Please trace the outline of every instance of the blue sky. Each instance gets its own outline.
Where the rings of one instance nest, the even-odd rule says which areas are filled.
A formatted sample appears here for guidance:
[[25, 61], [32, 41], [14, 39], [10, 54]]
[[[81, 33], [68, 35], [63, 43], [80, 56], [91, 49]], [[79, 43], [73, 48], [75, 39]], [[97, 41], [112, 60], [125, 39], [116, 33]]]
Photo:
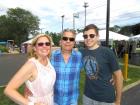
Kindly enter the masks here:
[[[62, 17], [60, 16], [64, 15], [64, 22], [63, 27], [66, 28], [73, 28], [73, 13], [79, 13], [79, 18], [75, 18], [75, 28], [83, 28], [85, 24], [85, 9], [83, 6], [85, 1], [86, 2], [88, 3], [88, 7], [86, 8], [87, 12], [87, 15], [86, 24], [94, 23], [95, 24], [100, 28], [105, 28], [106, 24], [106, 10], [107, 0], [0, 0], [0, 15], [6, 14], [5, 13], [8, 7], [9, 8], [14, 8], [19, 7], [28, 10], [34, 14], [34, 15], [38, 16], [41, 21], [40, 22], [40, 27], [42, 30], [42, 32], [48, 31], [51, 32], [60, 32], [62, 29]], [[137, 23], [140, 23], [140, 0], [110, 0], [110, 26], [118, 25], [122, 26], [125, 25], [129, 25]]]

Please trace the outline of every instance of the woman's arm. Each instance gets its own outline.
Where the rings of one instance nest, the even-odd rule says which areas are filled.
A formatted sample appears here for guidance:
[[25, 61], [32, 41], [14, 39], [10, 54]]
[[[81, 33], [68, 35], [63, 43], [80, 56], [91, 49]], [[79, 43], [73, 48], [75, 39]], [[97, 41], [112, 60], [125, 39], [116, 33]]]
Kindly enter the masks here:
[[28, 101], [29, 102], [27, 98], [26, 98], [21, 94], [18, 92], [18, 89], [23, 83], [31, 78], [32, 78], [33, 74], [33, 70], [36, 71], [34, 70], [35, 68], [32, 62], [27, 61], [18, 71], [12, 78], [9, 82], [4, 91], [5, 94], [11, 99], [18, 104], [23, 105], [28, 105]]

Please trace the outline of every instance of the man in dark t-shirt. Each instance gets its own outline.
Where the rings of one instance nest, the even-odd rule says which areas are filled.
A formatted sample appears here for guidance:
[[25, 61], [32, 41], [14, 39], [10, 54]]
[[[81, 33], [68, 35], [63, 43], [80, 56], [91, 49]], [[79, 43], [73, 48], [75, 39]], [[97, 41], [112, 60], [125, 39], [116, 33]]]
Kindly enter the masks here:
[[[86, 49], [80, 50], [82, 54], [83, 58], [83, 62], [86, 73], [85, 86], [83, 98], [83, 104], [86, 105], [120, 105], [122, 89], [123, 84], [123, 80], [122, 73], [117, 61], [116, 57], [111, 49], [107, 48], [108, 47], [103, 47], [98, 44], [99, 40], [99, 38], [98, 29], [96, 25], [92, 24], [89, 24], [91, 25], [87, 25], [84, 29], [83, 34], [85, 44], [87, 47]], [[113, 74], [115, 85], [113, 85], [109, 82], [112, 77]]]

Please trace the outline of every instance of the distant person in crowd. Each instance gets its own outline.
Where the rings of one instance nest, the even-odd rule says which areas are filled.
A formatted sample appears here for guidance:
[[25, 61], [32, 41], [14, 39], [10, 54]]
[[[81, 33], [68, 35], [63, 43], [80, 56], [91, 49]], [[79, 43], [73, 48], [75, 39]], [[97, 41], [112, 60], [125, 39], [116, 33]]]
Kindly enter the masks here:
[[131, 55], [133, 46], [132, 43], [130, 43], [129, 48], [128, 52], [129, 50], [129, 57], [131, 60]]
[[[83, 33], [84, 41], [87, 48], [82, 50], [81, 50], [83, 58], [83, 63], [86, 73], [85, 85], [83, 99], [83, 105], [120, 105], [121, 101], [122, 90], [123, 84], [123, 79], [121, 70], [118, 63], [115, 55], [112, 50], [106, 47], [101, 46], [98, 44], [99, 40], [99, 36], [98, 28], [97, 26], [93, 24], [89, 24], [84, 28]], [[114, 82], [116, 84], [112, 85], [112, 84], [110, 81], [112, 77], [113, 74]]]
[[121, 58], [124, 56], [125, 51], [125, 47], [123, 43], [121, 43], [120, 45], [119, 43], [118, 50], [118, 57]]
[[[56, 74], [54, 69], [50, 62], [49, 58], [51, 53], [51, 45], [52, 41], [50, 37], [47, 35], [38, 35], [33, 39], [32, 44], [32, 49], [30, 53], [30, 57], [26, 62], [18, 71], [10, 81], [6, 87], [4, 91], [4, 93], [16, 103], [20, 105], [54, 105], [53, 96], [54, 85], [56, 77]], [[20, 93], [18, 91], [19, 87], [23, 85], [25, 83], [27, 88], [29, 89], [32, 94], [31, 96], [25, 97]]]
[[25, 46], [23, 45], [21, 45], [21, 49], [20, 47], [21, 53], [25, 53]]

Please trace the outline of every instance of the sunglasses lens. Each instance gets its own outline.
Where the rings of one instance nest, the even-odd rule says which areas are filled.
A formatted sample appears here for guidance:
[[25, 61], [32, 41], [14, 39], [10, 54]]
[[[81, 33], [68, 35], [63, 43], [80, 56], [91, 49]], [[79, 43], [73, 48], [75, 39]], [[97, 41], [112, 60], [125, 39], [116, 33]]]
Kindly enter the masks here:
[[50, 46], [52, 44], [50, 42], [46, 42], [45, 44], [46, 46]]
[[45, 45], [46, 46], [50, 46], [52, 44], [49, 42], [44, 42], [46, 43], [39, 42], [41, 43], [36, 44], [41, 47], [41, 46]]
[[63, 37], [62, 39], [65, 41], [69, 40], [68, 39], [68, 37]]
[[93, 38], [97, 35], [94, 34], [91, 34], [87, 35], [83, 35], [84, 39], [87, 39], [88, 37]]
[[67, 40], [71, 41], [75, 41], [75, 38], [64, 37], [62, 39], [65, 41], [69, 41]]
[[45, 45], [43, 44], [45, 43], [39, 43], [36, 45], [41, 46]]
[[69, 38], [70, 41], [75, 41], [75, 38]]
[[93, 38], [97, 35], [93, 34], [88, 35], [91, 37], [89, 38]]
[[84, 39], [87, 39], [88, 37], [88, 35], [83, 35]]

